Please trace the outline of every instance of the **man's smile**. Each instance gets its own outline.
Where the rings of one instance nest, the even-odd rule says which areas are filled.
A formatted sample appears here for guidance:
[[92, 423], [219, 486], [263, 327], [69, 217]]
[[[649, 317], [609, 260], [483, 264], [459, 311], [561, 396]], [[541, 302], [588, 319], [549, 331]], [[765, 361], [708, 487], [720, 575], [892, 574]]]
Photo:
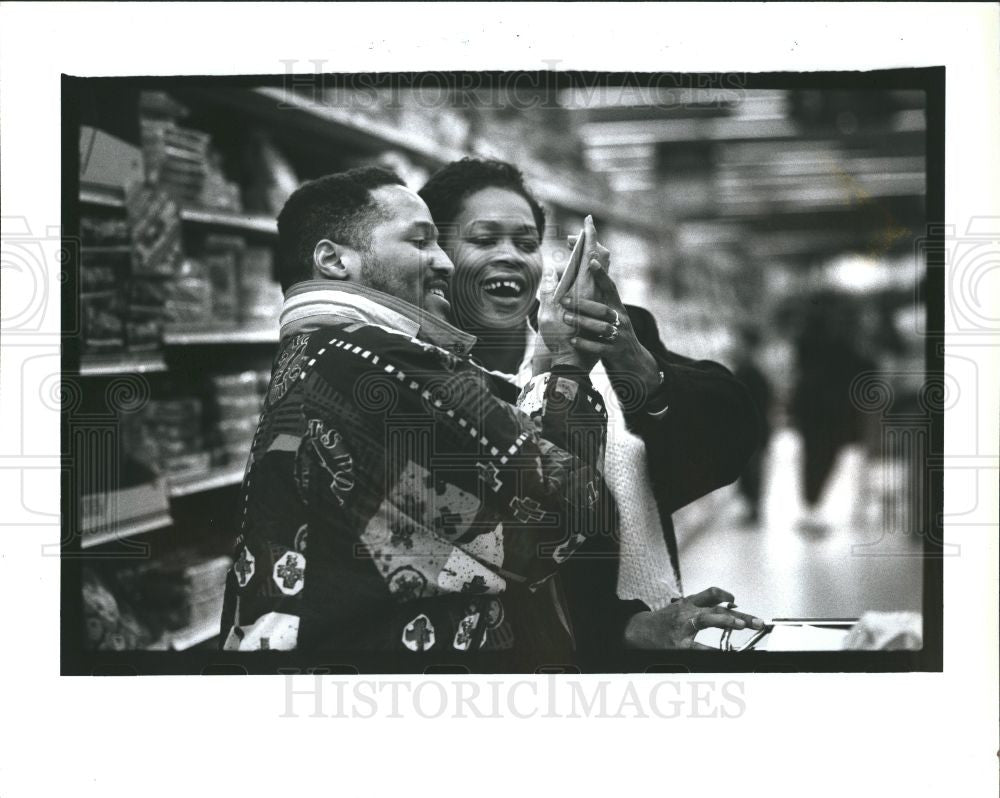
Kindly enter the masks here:
[[428, 293], [441, 299], [448, 302], [448, 280], [441, 278], [435, 278], [425, 283], [425, 289]]

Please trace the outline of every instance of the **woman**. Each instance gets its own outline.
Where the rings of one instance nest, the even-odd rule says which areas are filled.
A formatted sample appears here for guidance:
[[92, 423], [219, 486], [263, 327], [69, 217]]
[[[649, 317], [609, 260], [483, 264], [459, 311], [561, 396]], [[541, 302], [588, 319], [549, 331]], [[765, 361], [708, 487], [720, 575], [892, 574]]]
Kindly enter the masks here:
[[[693, 635], [706, 626], [739, 627], [757, 620], [714, 605], [733, 599], [717, 587], [682, 600], [676, 544], [670, 513], [695, 499], [736, 479], [756, 445], [757, 420], [749, 395], [724, 367], [707, 361], [696, 362], [670, 352], [660, 340], [654, 318], [642, 308], [623, 305], [608, 272], [609, 252], [598, 245], [588, 216], [583, 269], [587, 269], [603, 302], [569, 295], [563, 300], [564, 320], [578, 331], [571, 345], [602, 360], [591, 376], [608, 403], [609, 427], [604, 476], [618, 503], [617, 529], [622, 543], [609, 538], [591, 558], [578, 558], [565, 573], [564, 585], [580, 650], [597, 652], [624, 641], [633, 647], [698, 647]], [[456, 324], [478, 337], [472, 352], [486, 368], [512, 375], [530, 375], [531, 359], [547, 355], [533, 328], [543, 264], [540, 246], [545, 230], [545, 213], [514, 166], [498, 161], [463, 159], [440, 169], [419, 192], [430, 209], [455, 268], [449, 295]]]

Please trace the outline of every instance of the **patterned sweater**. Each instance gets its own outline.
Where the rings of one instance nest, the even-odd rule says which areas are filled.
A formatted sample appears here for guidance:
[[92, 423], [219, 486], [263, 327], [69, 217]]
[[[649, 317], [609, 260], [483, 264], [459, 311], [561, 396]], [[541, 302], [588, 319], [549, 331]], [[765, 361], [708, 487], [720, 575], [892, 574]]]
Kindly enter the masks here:
[[514, 649], [549, 662], [572, 649], [573, 634], [553, 574], [581, 545], [613, 530], [613, 506], [600, 475], [608, 414], [586, 375], [558, 371], [533, 377], [513, 405], [498, 399], [493, 376], [466, 357], [474, 339], [392, 297], [362, 287], [311, 281], [292, 288], [286, 300], [282, 338], [242, 487], [242, 521], [222, 619], [224, 650], [296, 649], [371, 652], [438, 652], [463, 656], [474, 651]]

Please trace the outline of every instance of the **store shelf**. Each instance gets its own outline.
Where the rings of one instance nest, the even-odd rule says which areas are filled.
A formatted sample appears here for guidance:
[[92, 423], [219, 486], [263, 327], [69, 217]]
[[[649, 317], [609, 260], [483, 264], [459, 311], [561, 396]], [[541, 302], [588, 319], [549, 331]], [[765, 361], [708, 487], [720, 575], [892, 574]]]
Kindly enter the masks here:
[[[260, 116], [285, 126], [294, 124], [317, 135], [348, 143], [374, 154], [384, 149], [396, 149], [432, 168], [436, 168], [474, 153], [446, 146], [434, 140], [337, 107], [321, 104], [281, 87], [260, 87], [242, 92], [230, 89], [220, 92], [209, 90], [193, 90], [186, 95]], [[534, 193], [544, 202], [581, 215], [592, 214], [602, 220], [623, 227], [658, 234], [665, 229], [662, 221], [599, 201], [553, 179], [534, 175], [527, 167], [525, 171]]]
[[120, 353], [112, 355], [86, 355], [81, 357], [80, 370], [80, 376], [98, 376], [122, 374], [140, 374], [166, 371], [167, 367], [161, 353]]
[[272, 235], [277, 235], [277, 223], [274, 218], [258, 215], [187, 207], [181, 209], [181, 217], [183, 221], [196, 224], [216, 226], [236, 230]]
[[81, 246], [81, 251], [86, 254], [131, 254], [132, 248], [129, 244], [111, 245], [89, 245], [85, 244]]
[[188, 476], [171, 476], [169, 480], [168, 495], [172, 498], [176, 498], [209, 491], [241, 483], [244, 475], [244, 465], [239, 465]]
[[174, 346], [214, 344], [264, 344], [277, 343], [279, 339], [278, 328], [275, 323], [241, 327], [219, 328], [173, 328], [164, 331], [163, 338], [165, 344]]
[[[181, 221], [196, 224], [269, 235], [277, 235], [277, 223], [274, 218], [262, 215], [189, 207], [182, 207], [181, 212]], [[120, 191], [89, 186], [80, 190], [80, 202], [89, 205], [114, 208], [124, 208], [124, 197]]]
[[166, 634], [163, 642], [168, 650], [181, 651], [186, 650], [212, 639], [220, 634], [220, 622], [217, 618], [187, 628]]
[[253, 90], [254, 94], [267, 100], [270, 108], [288, 118], [295, 112], [325, 123], [328, 134], [355, 139], [367, 139], [371, 144], [393, 147], [432, 165], [442, 165], [470, 154], [462, 150], [444, 146], [435, 141], [343, 109], [315, 102], [280, 87], [261, 87]]
[[168, 513], [162, 513], [143, 519], [123, 522], [112, 528], [98, 529], [90, 531], [83, 530], [81, 540], [81, 549], [87, 549], [114, 541], [173, 526], [173, 518]]
[[86, 204], [94, 206], [112, 208], [124, 208], [124, 198], [121, 190], [108, 187], [89, 185], [80, 189], [80, 202]]

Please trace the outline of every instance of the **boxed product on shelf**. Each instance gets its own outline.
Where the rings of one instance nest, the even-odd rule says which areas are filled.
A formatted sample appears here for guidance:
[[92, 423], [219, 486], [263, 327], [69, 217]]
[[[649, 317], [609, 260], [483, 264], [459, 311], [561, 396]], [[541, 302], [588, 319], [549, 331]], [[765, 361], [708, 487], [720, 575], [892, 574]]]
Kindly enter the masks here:
[[230, 373], [213, 375], [211, 379], [216, 397], [223, 397], [242, 398], [252, 395], [257, 396], [258, 407], [264, 396], [260, 390], [260, 384], [261, 374], [270, 377], [268, 373], [262, 370], [246, 370], [238, 373]]
[[85, 246], [113, 247], [130, 245], [129, 229], [127, 221], [120, 210], [115, 214], [96, 214], [90, 213], [82, 215], [80, 219], [80, 231], [81, 243]]
[[131, 306], [139, 307], [162, 308], [167, 296], [169, 282], [166, 278], [150, 277], [134, 277], [127, 283], [127, 295]]
[[255, 415], [246, 418], [222, 420], [218, 424], [218, 429], [221, 435], [223, 448], [231, 459], [236, 458], [237, 462], [241, 455], [245, 456], [249, 451], [259, 418]]
[[127, 282], [128, 301], [125, 310], [126, 341], [129, 351], [148, 351], [157, 349], [161, 346], [163, 325], [163, 279], [134, 277]]
[[256, 322], [273, 321], [278, 318], [283, 300], [283, 294], [279, 284], [273, 277], [273, 251], [270, 247], [258, 246], [248, 246], [243, 254], [240, 270], [240, 302], [241, 320], [245, 322]]
[[150, 627], [166, 633], [164, 642], [171, 648], [173, 640], [182, 640], [202, 629], [217, 624], [220, 616], [226, 576], [233, 560], [227, 556], [212, 556], [207, 559], [205, 553], [194, 547], [183, 547], [155, 559], [117, 569], [114, 578], [114, 588], [125, 601], [143, 608], [143, 615]]
[[82, 595], [85, 642], [87, 649], [101, 651], [117, 651], [143, 649], [151, 645], [158, 634], [154, 632], [138, 618], [127, 602], [116, 597], [109, 581], [90, 568], [84, 567], [82, 571]]
[[237, 212], [243, 210], [240, 185], [227, 179], [223, 171], [221, 154], [213, 147], [210, 134], [180, 125], [177, 120], [187, 115], [187, 108], [163, 92], [143, 92], [140, 102], [140, 125], [147, 181], [160, 187], [184, 205], [217, 209]]
[[126, 304], [122, 295], [122, 286], [129, 275], [129, 253], [96, 253], [83, 249], [81, 253], [81, 282], [82, 350], [85, 354], [111, 353], [124, 350], [126, 342], [125, 332]]
[[209, 324], [213, 319], [213, 287], [203, 263], [195, 258], [185, 258], [175, 278], [163, 282], [163, 310], [165, 323], [176, 326]]
[[222, 607], [222, 602], [226, 577], [233, 561], [231, 557], [223, 555], [187, 566], [184, 570], [184, 578], [189, 586], [188, 599], [190, 606], [190, 621], [192, 626], [201, 626], [219, 623]]
[[260, 394], [255, 391], [244, 396], [217, 395], [215, 400], [219, 413], [219, 421], [238, 421], [250, 417], [256, 418], [260, 411], [262, 398]]
[[189, 113], [188, 107], [178, 101], [172, 96], [164, 91], [150, 90], [142, 90], [139, 96], [139, 111], [145, 118], [153, 118], [176, 119], [186, 117]]
[[166, 190], [182, 202], [195, 204], [199, 198], [208, 168], [207, 156], [210, 137], [204, 133], [179, 127], [173, 120], [143, 118], [141, 122], [141, 133], [147, 181]]
[[156, 351], [161, 348], [163, 325], [161, 310], [157, 308], [154, 313], [147, 314], [142, 310], [129, 307], [128, 312], [128, 318], [125, 323], [125, 338], [128, 351], [133, 352], [143, 352]]
[[80, 511], [81, 546], [86, 546], [130, 536], [135, 530], [158, 528], [170, 524], [166, 485], [159, 472], [155, 442], [144, 428], [140, 413], [120, 413], [102, 428], [97, 426], [81, 445], [82, 449], [77, 453], [83, 461], [91, 463], [107, 463], [106, 468], [87, 468], [78, 475], [78, 485], [81, 496]]
[[247, 456], [256, 430], [263, 399], [262, 380], [270, 377], [265, 372], [250, 370], [241, 373], [213, 375], [212, 383], [218, 420], [217, 429], [221, 447], [229, 462], [242, 462]]
[[239, 321], [239, 305], [240, 297], [239, 272], [240, 264], [246, 245], [245, 241], [241, 236], [223, 235], [210, 235], [205, 238], [203, 251], [200, 256], [212, 288], [212, 316], [216, 322], [233, 323]]
[[151, 438], [155, 441], [158, 461], [165, 473], [173, 475], [207, 471], [211, 466], [211, 457], [206, 448], [203, 430], [203, 413], [202, 402], [194, 397], [178, 397], [170, 399], [156, 399], [149, 402], [143, 413], [143, 424]]
[[226, 178], [222, 169], [222, 159], [219, 152], [212, 148], [209, 152], [205, 177], [197, 200], [199, 205], [204, 207], [235, 212], [240, 212], [243, 208], [240, 185]]
[[82, 186], [116, 190], [125, 189], [143, 180], [143, 154], [140, 148], [102, 130], [84, 125], [80, 129], [80, 182]]
[[82, 321], [82, 353], [87, 354], [99, 354], [123, 351], [125, 347], [125, 327], [123, 319], [123, 303], [119, 292], [115, 290], [85, 294], [80, 297]]
[[143, 185], [127, 193], [126, 204], [133, 250], [133, 274], [148, 276], [171, 276], [177, 273], [183, 260], [180, 211], [175, 201], [165, 193], [153, 187]]

